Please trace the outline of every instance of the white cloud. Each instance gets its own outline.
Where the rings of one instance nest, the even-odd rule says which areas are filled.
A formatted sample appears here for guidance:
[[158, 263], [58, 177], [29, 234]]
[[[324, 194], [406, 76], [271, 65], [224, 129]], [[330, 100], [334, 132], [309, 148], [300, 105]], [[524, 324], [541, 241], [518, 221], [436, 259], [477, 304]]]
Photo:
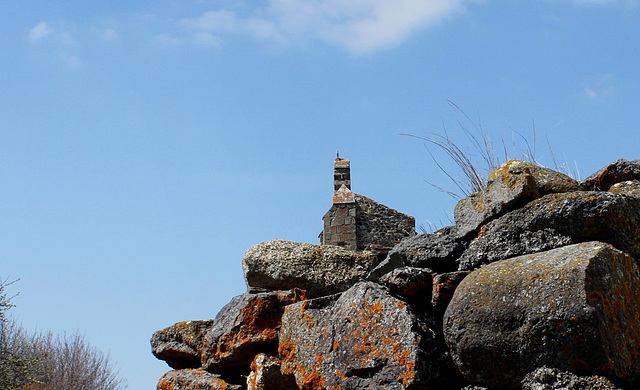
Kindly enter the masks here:
[[583, 91], [585, 96], [590, 99], [596, 99], [598, 96], [597, 91], [596, 93], [593, 89], [589, 87], [585, 87]]
[[361, 54], [371, 52], [398, 44], [409, 38], [415, 32], [432, 26], [463, 9], [461, 0], [268, 0], [266, 6], [254, 9], [250, 12], [241, 16], [232, 10], [226, 9], [208, 11], [195, 18], [182, 20], [179, 24], [198, 33], [207, 33], [218, 38], [226, 34], [239, 34], [246, 35], [278, 45], [287, 45], [303, 43], [313, 39], [342, 47], [355, 54]]
[[111, 28], [106, 29], [100, 33], [100, 39], [106, 42], [111, 42], [115, 41], [119, 39], [119, 34], [115, 29]]
[[29, 42], [33, 43], [44, 38], [52, 33], [52, 30], [50, 26], [47, 22], [42, 21], [35, 26], [29, 30], [28, 36], [27, 38]]

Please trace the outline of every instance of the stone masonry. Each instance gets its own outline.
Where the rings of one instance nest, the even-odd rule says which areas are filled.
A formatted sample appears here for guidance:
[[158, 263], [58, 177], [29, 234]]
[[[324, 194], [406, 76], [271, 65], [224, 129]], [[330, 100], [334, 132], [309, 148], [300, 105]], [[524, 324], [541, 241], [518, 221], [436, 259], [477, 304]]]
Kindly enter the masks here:
[[403, 238], [415, 235], [415, 222], [414, 218], [387, 207], [361, 195], [356, 194], [351, 191], [350, 160], [341, 158], [337, 156], [334, 163], [334, 194], [332, 198], [332, 206], [323, 218], [324, 228], [320, 236], [320, 244], [325, 245], [335, 245], [351, 250], [369, 250], [381, 254], [385, 254]]

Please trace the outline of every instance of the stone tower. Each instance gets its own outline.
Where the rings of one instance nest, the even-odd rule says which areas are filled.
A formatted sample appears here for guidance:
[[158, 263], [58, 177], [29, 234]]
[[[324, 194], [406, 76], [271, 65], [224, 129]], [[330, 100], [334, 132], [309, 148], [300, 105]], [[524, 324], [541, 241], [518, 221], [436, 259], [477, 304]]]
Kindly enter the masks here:
[[320, 244], [325, 245], [334, 245], [353, 250], [369, 250], [384, 255], [403, 238], [415, 235], [415, 222], [414, 218], [401, 213], [361, 195], [356, 194], [351, 191], [350, 160], [341, 158], [337, 156], [334, 162], [334, 193], [332, 197], [332, 206], [323, 218], [323, 231], [320, 235]]

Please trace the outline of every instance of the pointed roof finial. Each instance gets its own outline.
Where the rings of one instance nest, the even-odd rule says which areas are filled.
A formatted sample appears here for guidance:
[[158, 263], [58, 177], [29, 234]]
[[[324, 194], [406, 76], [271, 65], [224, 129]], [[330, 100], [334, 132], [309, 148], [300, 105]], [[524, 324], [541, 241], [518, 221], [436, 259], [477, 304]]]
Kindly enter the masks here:
[[337, 151], [336, 154], [336, 159], [340, 159], [339, 155], [339, 151]]

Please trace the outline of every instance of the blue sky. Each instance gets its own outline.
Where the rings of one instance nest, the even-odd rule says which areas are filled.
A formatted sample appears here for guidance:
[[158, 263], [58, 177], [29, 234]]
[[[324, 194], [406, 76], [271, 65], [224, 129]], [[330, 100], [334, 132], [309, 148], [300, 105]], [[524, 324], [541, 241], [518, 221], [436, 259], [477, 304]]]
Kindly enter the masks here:
[[[250, 245], [276, 238], [315, 243], [331, 199], [333, 159], [337, 150], [352, 161], [353, 190], [415, 217], [419, 224], [448, 225], [455, 200], [434, 189], [427, 181], [456, 190], [434, 164], [422, 142], [398, 134], [448, 131], [449, 135], [470, 151], [457, 122], [467, 120], [447, 103], [452, 101], [490, 133], [499, 146], [501, 136], [516, 156], [525, 146], [510, 147], [516, 131], [533, 140], [541, 163], [553, 166], [544, 138], [548, 138], [558, 159], [577, 166], [583, 178], [617, 158], [638, 159], [638, 110], [640, 99], [640, 5], [635, 1], [354, 0], [166, 1], [57, 2], [53, 1], [4, 2], [0, 20], [0, 182], [0, 278], [20, 279], [13, 315], [29, 329], [82, 331], [97, 348], [108, 351], [133, 389], [153, 388], [168, 366], [152, 357], [148, 343], [152, 332], [182, 320], [211, 318], [232, 296], [245, 292], [240, 257]], [[431, 150], [446, 168], [458, 175], [446, 156]]]

